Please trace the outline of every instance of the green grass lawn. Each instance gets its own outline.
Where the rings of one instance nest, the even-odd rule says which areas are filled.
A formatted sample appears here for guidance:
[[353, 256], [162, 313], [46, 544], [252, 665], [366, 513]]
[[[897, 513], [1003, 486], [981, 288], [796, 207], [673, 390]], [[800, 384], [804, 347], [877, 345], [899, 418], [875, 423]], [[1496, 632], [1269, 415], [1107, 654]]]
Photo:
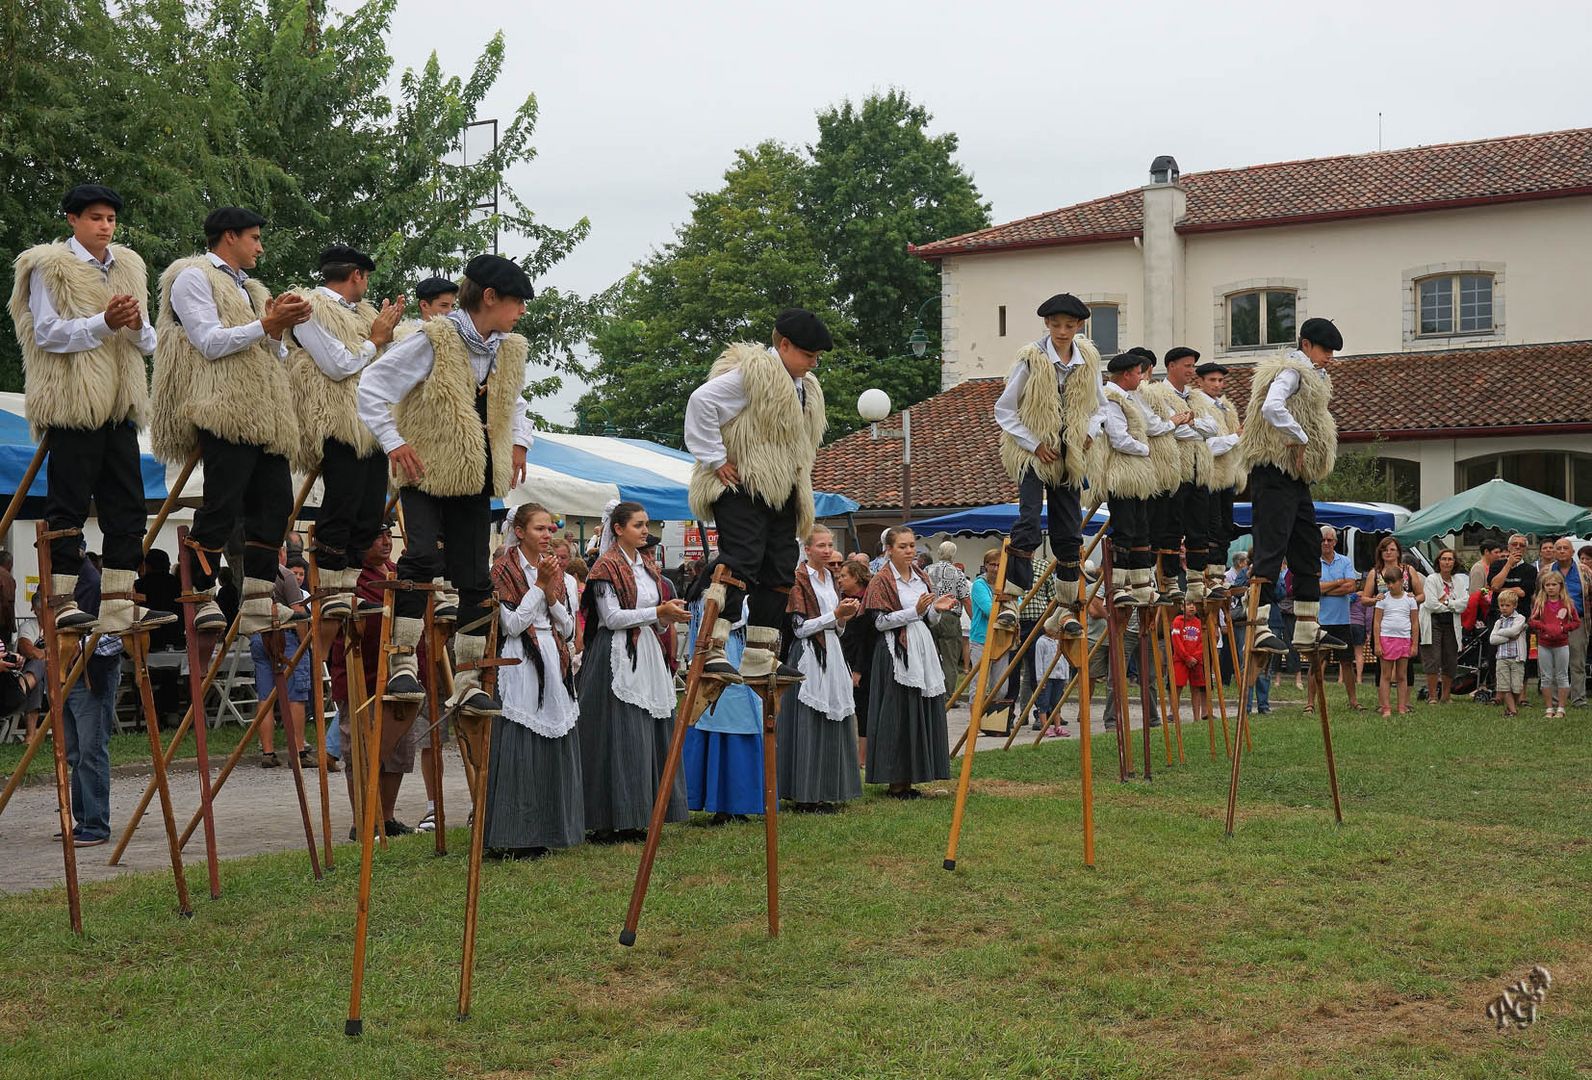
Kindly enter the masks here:
[[[1346, 824], [1332, 826], [1317, 721], [1292, 707], [1257, 720], [1235, 838], [1222, 838], [1227, 770], [1190, 730], [1186, 765], [1166, 769], [1157, 731], [1154, 785], [1117, 783], [1113, 743], [1095, 740], [1098, 867], [1081, 867], [1077, 740], [980, 756], [956, 873], [941, 870], [951, 799], [899, 803], [873, 794], [837, 817], [782, 816], [783, 936], [764, 936], [761, 826], [669, 827], [635, 949], [615, 943], [640, 847], [588, 847], [537, 862], [486, 865], [472, 1019], [455, 1022], [465, 860], [432, 858], [429, 838], [404, 838], [377, 859], [363, 1040], [344, 1038], [357, 868], [353, 845], [341, 845], [336, 873], [314, 884], [298, 852], [226, 863], [223, 897], [178, 920], [169, 882], [154, 874], [84, 888], [85, 938], [69, 934], [61, 890], [8, 898], [0, 932], [0, 1074], [11, 1076], [219, 1077], [890, 1076], [1465, 1078], [1584, 1076], [1592, 1046], [1592, 855], [1587, 826], [1592, 715], [1502, 722], [1497, 710], [1463, 703], [1389, 723], [1371, 713], [1333, 714]], [[1542, 1018], [1530, 1031], [1497, 1034], [1482, 1014], [1488, 999], [1539, 962], [1556, 975]], [[203, 898], [202, 865], [189, 878]]]

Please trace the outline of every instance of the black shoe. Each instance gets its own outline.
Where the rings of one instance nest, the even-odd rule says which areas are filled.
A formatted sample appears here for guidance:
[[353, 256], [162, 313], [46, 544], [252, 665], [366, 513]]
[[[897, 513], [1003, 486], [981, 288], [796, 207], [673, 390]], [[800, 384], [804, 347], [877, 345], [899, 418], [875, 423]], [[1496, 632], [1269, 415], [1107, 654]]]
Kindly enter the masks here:
[[1103, 723], [1105, 731], [1115, 731], [1117, 726], [1115, 719], [1106, 719]]
[[710, 825], [717, 826], [722, 826], [731, 822], [731, 814], [721, 811], [713, 814], [709, 821]]
[[703, 669], [704, 677], [728, 683], [739, 684], [744, 681], [735, 665], [723, 658], [705, 662]]
[[1083, 627], [1077, 618], [1072, 615], [1068, 615], [1063, 621], [1061, 627], [1061, 635], [1064, 637], [1078, 637], [1083, 635]]
[[777, 683], [782, 686], [794, 685], [804, 682], [806, 677], [800, 670], [785, 663], [781, 663], [777, 666], [774, 677]]
[[404, 671], [391, 676], [386, 683], [384, 699], [402, 701], [423, 701], [426, 693], [414, 674]]
[[80, 609], [58, 616], [55, 623], [57, 632], [72, 631], [83, 631], [93, 626], [97, 620], [96, 616], [88, 612]]
[[133, 628], [143, 630], [174, 623], [179, 620], [176, 614], [162, 611], [146, 610], [141, 617], [135, 618]]
[[1149, 724], [1149, 727], [1152, 729], [1161, 727], [1161, 721], [1158, 719], [1152, 719]]
[[501, 714], [502, 708], [500, 701], [493, 695], [478, 687], [471, 691], [459, 704], [459, 711], [465, 715], [478, 716], [496, 716]]
[[384, 828], [385, 834], [389, 837], [405, 835], [414, 833], [414, 829], [398, 820], [391, 819], [384, 822]]
[[457, 604], [437, 602], [433, 612], [433, 621], [438, 622], [456, 622], [458, 613]]
[[1286, 655], [1290, 648], [1268, 629], [1262, 629], [1255, 635], [1253, 648], [1257, 652], [1263, 652], [1278, 655]]
[[891, 797], [903, 801], [919, 799], [923, 797], [923, 793], [915, 788], [910, 787], [902, 791], [896, 792], [886, 792]]
[[195, 620], [195, 631], [200, 633], [224, 632], [228, 626], [228, 621], [224, 614], [217, 609], [211, 611], [198, 613]]
[[1324, 631], [1319, 631], [1313, 644], [1303, 646], [1304, 650], [1344, 651], [1349, 647], [1345, 642]]
[[822, 814], [834, 814], [839, 813], [840, 809], [838, 804], [827, 802], [823, 802], [816, 804], [815, 813]]
[[301, 769], [310, 770], [314, 770], [318, 768], [318, 756], [307, 748], [300, 751], [299, 756], [299, 761]]
[[1113, 595], [1112, 602], [1113, 606], [1123, 610], [1130, 609], [1136, 606], [1136, 601], [1133, 593], [1131, 589], [1120, 589]]

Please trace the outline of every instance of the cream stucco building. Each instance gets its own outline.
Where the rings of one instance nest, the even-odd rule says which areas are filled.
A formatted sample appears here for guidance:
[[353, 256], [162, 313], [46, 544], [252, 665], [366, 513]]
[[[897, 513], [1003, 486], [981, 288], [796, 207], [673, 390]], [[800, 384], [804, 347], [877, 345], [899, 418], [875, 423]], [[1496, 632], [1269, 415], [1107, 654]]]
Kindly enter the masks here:
[[942, 387], [1004, 376], [1018, 347], [1043, 331], [1034, 306], [1049, 294], [1069, 290], [1090, 303], [1095, 313], [1088, 331], [1105, 353], [1141, 343], [1160, 353], [1180, 343], [1233, 366], [1292, 344], [1296, 327], [1310, 316], [1329, 316], [1340, 326], [1358, 379], [1343, 379], [1337, 394], [1345, 442], [1379, 442], [1409, 500], [1425, 505], [1498, 475], [1585, 505], [1592, 500], [1592, 128], [1181, 175], [1171, 157], [1155, 158], [1148, 185], [913, 249], [938, 264], [942, 275]]

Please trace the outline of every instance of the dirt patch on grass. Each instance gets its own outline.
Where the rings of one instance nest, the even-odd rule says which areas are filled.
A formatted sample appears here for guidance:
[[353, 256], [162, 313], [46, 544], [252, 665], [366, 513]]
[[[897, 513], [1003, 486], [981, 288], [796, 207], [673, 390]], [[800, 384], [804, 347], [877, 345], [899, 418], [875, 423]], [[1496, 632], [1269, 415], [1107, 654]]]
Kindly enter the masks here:
[[974, 780], [971, 785], [971, 790], [979, 794], [1006, 797], [1020, 798], [1040, 796], [1056, 796], [1064, 790], [1061, 784], [1017, 781], [997, 779]]

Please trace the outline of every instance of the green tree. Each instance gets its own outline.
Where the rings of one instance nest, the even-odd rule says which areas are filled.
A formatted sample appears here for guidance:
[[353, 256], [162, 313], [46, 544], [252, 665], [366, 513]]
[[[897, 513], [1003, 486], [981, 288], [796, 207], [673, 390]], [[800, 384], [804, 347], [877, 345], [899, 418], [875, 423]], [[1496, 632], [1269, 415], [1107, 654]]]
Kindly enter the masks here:
[[[835, 283], [799, 205], [806, 163], [797, 151], [770, 140], [752, 149], [739, 151], [719, 190], [693, 195], [693, 213], [671, 241], [616, 286], [613, 310], [591, 339], [597, 359], [592, 388], [575, 406], [582, 426], [616, 428], [621, 434], [645, 436], [681, 446], [686, 401], [726, 345], [739, 340], [768, 341], [775, 315], [784, 306], [813, 308], [832, 330], [838, 348], [826, 356], [821, 377], [859, 357], [850, 343], [856, 329], [833, 302]], [[832, 422], [855, 407], [828, 395]]]
[[[856, 347], [876, 362], [873, 384], [885, 389], [897, 404], [915, 403], [940, 389], [940, 321], [938, 268], [908, 253], [908, 243], [923, 243], [989, 226], [990, 205], [982, 200], [972, 179], [954, 159], [959, 144], [955, 133], [929, 135], [930, 113], [899, 90], [869, 96], [858, 106], [847, 100], [818, 114], [818, 142], [809, 148], [813, 163], [806, 173], [805, 214], [836, 280], [835, 304], [847, 312], [857, 326]], [[928, 342], [922, 358], [913, 356], [906, 345], [920, 314]]]
[[1406, 506], [1416, 505], [1418, 494], [1414, 487], [1394, 472], [1377, 450], [1377, 442], [1368, 448], [1341, 452], [1337, 458], [1332, 474], [1313, 486], [1313, 498], [1323, 501], [1354, 502], [1389, 502]]

